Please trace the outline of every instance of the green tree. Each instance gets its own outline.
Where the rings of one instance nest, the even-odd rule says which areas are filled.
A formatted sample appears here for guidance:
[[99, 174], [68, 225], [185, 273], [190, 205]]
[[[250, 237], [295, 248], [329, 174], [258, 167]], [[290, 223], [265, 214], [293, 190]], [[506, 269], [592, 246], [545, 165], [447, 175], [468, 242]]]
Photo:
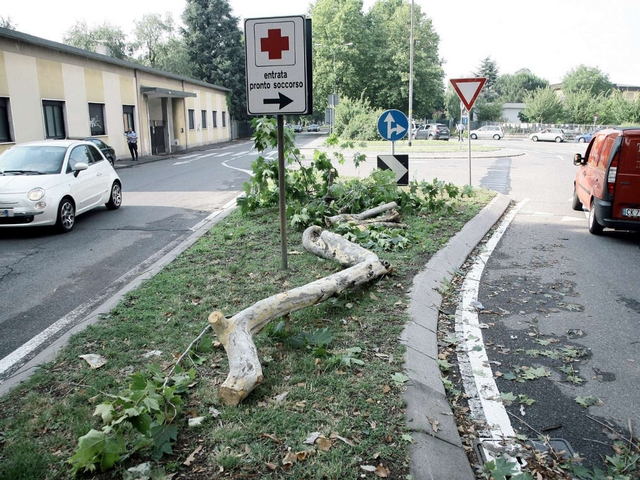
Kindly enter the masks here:
[[[369, 27], [369, 37], [375, 46], [370, 50], [371, 58], [367, 63], [367, 67], [361, 74], [368, 84], [367, 92], [373, 106], [377, 108], [395, 108], [407, 112], [409, 96], [410, 46], [408, 40], [411, 21], [411, 4], [405, 0], [377, 0], [367, 16]], [[420, 5], [414, 5], [414, 58], [413, 106], [415, 118], [431, 117], [434, 111], [444, 110], [444, 88], [443, 84], [444, 74], [438, 52], [439, 44], [439, 37], [434, 31], [432, 22], [421, 10]]]
[[453, 119], [456, 124], [461, 120], [461, 109], [460, 107], [461, 101], [459, 97], [449, 82], [445, 96], [445, 107], [447, 118]]
[[549, 86], [549, 82], [536, 76], [527, 69], [522, 69], [513, 74], [504, 74], [499, 76], [495, 84], [495, 90], [498, 97], [503, 103], [522, 103], [527, 93], [532, 92], [540, 88], [545, 88]]
[[584, 90], [580, 90], [576, 92], [569, 92], [564, 95], [563, 108], [564, 112], [563, 121], [568, 123], [583, 124], [589, 124], [593, 122], [596, 115], [601, 117], [606, 103], [606, 97], [602, 94], [595, 96]]
[[136, 59], [141, 63], [156, 68], [159, 56], [166, 55], [167, 44], [169, 39], [173, 36], [174, 30], [174, 22], [170, 13], [167, 13], [164, 19], [158, 14], [147, 14], [143, 15], [142, 20], [134, 20], [134, 39], [133, 46], [137, 53]]
[[341, 98], [359, 98], [363, 91], [368, 95], [367, 78], [362, 77], [371, 58], [368, 52], [373, 46], [369, 40], [367, 25], [362, 10], [362, 0], [317, 0], [310, 8], [310, 14], [313, 19], [313, 82], [314, 112], [321, 115], [327, 105], [329, 93], [337, 93]]
[[640, 125], [640, 97], [629, 98], [625, 97], [624, 93], [615, 89], [607, 99], [606, 103], [601, 113], [599, 120], [600, 124], [633, 125]]
[[192, 63], [193, 75], [200, 80], [219, 85], [229, 88], [232, 92], [228, 98], [228, 108], [231, 115], [238, 120], [247, 118], [244, 49], [242, 32], [239, 28], [239, 19], [233, 15], [228, 0], [187, 0], [187, 4], [182, 17], [186, 27], [183, 32], [189, 57]]
[[525, 101], [526, 105], [522, 112], [520, 118], [533, 123], [554, 123], [562, 119], [563, 109], [562, 103], [556, 94], [552, 89], [547, 87], [543, 89], [539, 89], [534, 92], [528, 93], [525, 97]]
[[128, 59], [132, 51], [131, 47], [126, 40], [126, 36], [120, 27], [113, 26], [106, 22], [101, 25], [90, 28], [85, 20], [76, 22], [73, 27], [66, 31], [63, 37], [63, 43], [79, 48], [95, 52], [97, 51], [97, 47], [102, 44], [107, 47], [110, 51], [111, 56], [121, 59]]
[[569, 71], [563, 78], [562, 83], [562, 89], [564, 94], [573, 93], [583, 90], [594, 96], [601, 94], [609, 94], [613, 87], [613, 85], [609, 80], [608, 74], [604, 73], [597, 68], [581, 65]]
[[474, 75], [476, 77], [484, 77], [487, 79], [480, 94], [484, 98], [489, 102], [495, 101], [498, 95], [496, 89], [496, 85], [498, 78], [498, 68], [496, 62], [489, 57], [485, 57], [482, 61], [478, 70]]
[[15, 24], [10, 16], [5, 17], [0, 15], [0, 28], [4, 28], [12, 30], [16, 30], [16, 24]]
[[489, 102], [483, 97], [477, 99], [474, 105], [473, 110], [478, 121], [495, 121], [493, 122], [501, 121], [503, 117], [503, 111], [504, 103], [497, 101], [493, 102]]

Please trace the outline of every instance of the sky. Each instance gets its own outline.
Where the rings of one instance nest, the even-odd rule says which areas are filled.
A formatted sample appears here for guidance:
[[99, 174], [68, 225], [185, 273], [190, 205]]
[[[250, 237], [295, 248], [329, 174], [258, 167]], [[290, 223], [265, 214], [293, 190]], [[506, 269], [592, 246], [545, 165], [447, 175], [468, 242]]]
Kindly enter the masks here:
[[[552, 84], [560, 83], [565, 75], [580, 65], [598, 68], [614, 83], [640, 86], [640, 0], [613, 0], [610, 4], [601, 0], [539, 0], [531, 2], [512, 0], [457, 0], [451, 1], [413, 0], [433, 22], [434, 29], [440, 38], [439, 52], [447, 79], [470, 77], [478, 69], [483, 59], [490, 57], [497, 65], [499, 74], [512, 74], [524, 67]], [[61, 43], [64, 33], [80, 19], [92, 26], [107, 22], [121, 27], [126, 34], [132, 33], [134, 20], [141, 19], [145, 13], [172, 13], [174, 19], [179, 20], [185, 5], [185, 0], [111, 0], [100, 6], [85, 0], [23, 0], [13, 1], [5, 0], [0, 7], [0, 16], [11, 19], [19, 31]], [[229, 0], [234, 15], [242, 19], [307, 14], [310, 2], [306, 0]], [[370, 9], [375, 0], [364, 0], [364, 12]]]

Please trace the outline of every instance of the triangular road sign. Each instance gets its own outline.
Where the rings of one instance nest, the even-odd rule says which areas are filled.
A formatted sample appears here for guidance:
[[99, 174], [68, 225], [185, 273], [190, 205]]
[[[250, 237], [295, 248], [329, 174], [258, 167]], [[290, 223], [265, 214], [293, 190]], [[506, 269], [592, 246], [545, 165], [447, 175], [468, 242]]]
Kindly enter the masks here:
[[487, 79], [484, 77], [476, 77], [473, 78], [449, 79], [460, 99], [468, 110], [470, 111]]

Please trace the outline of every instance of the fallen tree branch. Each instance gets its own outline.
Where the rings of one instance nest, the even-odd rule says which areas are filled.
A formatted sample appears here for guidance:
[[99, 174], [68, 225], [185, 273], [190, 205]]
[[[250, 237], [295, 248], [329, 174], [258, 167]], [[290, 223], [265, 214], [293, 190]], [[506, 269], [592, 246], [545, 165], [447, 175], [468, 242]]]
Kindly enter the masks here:
[[394, 209], [398, 206], [396, 202], [390, 202], [357, 214], [342, 214], [330, 217], [325, 217], [325, 222], [328, 227], [338, 223], [351, 222], [358, 222], [373, 217], [377, 216], [383, 213]]
[[225, 405], [237, 406], [264, 379], [253, 336], [259, 332], [272, 320], [287, 314], [319, 303], [347, 289], [370, 281], [390, 272], [391, 268], [388, 262], [379, 260], [376, 254], [318, 226], [313, 226], [306, 229], [303, 235], [303, 244], [306, 250], [319, 257], [332, 260], [349, 268], [297, 288], [261, 300], [230, 318], [226, 318], [222, 312], [215, 311], [210, 314], [208, 320], [219, 340], [226, 350], [229, 362], [229, 374], [219, 390], [220, 398]]

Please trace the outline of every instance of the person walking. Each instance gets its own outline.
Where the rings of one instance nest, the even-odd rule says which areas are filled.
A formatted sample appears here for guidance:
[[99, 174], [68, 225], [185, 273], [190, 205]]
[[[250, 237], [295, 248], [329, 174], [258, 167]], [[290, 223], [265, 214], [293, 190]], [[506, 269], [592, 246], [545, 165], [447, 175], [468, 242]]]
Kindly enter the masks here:
[[138, 161], [138, 156], [137, 143], [138, 137], [137, 133], [133, 130], [129, 129], [126, 133], [127, 142], [132, 159], [132, 161]]

